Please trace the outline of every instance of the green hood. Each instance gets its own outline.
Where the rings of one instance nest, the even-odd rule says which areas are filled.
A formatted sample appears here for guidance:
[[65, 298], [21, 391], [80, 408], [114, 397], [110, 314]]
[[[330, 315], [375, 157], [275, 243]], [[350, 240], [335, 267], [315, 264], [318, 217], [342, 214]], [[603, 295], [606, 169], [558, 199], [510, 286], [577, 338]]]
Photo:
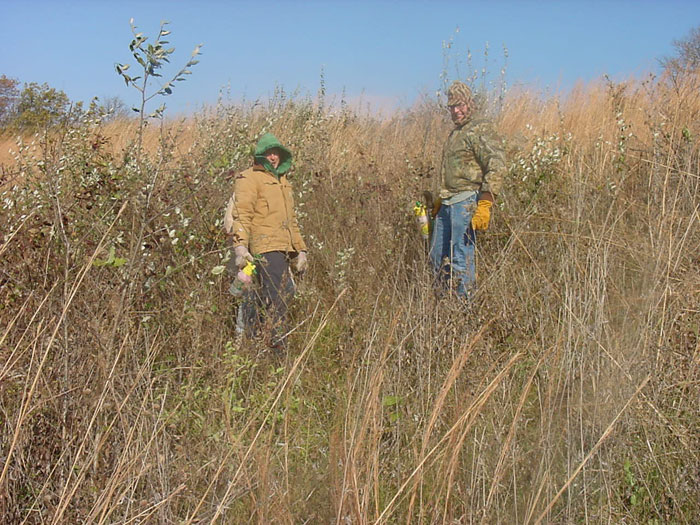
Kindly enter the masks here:
[[[255, 162], [263, 166], [265, 170], [279, 177], [288, 171], [292, 164], [292, 155], [290, 151], [282, 145], [274, 135], [270, 133], [265, 133], [258, 141], [254, 154]], [[263, 156], [265, 152], [272, 148], [279, 148], [282, 152], [279, 165], [275, 170], [267, 159]]]

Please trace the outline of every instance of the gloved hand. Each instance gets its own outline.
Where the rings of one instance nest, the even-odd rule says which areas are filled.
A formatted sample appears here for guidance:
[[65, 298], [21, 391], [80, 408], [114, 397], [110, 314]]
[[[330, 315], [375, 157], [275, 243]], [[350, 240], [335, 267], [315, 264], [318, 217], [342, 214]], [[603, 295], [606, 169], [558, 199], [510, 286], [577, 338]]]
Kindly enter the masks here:
[[305, 272], [308, 266], [307, 259], [307, 254], [305, 251], [301, 251], [293, 260], [293, 268], [296, 272], [300, 274]]
[[234, 252], [235, 257], [234, 260], [236, 266], [240, 269], [246, 266], [247, 262], [251, 262], [254, 260], [248, 249], [244, 245], [240, 245], [235, 247]]
[[488, 229], [491, 214], [490, 209], [492, 206], [492, 202], [488, 200], [482, 199], [478, 201], [476, 209], [472, 217], [471, 224], [474, 231], [483, 231]]

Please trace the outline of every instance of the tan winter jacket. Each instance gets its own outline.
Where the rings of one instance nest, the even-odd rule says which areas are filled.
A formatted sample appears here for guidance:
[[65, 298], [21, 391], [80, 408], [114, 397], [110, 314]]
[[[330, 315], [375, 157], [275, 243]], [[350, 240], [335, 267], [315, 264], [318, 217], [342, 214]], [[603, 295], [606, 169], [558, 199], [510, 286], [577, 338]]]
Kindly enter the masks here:
[[305, 251], [306, 247], [300, 232], [294, 208], [293, 193], [291, 185], [284, 174], [277, 177], [257, 164], [236, 176], [234, 184], [234, 193], [229, 202], [224, 220], [224, 228], [233, 238], [233, 246], [244, 245], [254, 255], [273, 251], [296, 252]]

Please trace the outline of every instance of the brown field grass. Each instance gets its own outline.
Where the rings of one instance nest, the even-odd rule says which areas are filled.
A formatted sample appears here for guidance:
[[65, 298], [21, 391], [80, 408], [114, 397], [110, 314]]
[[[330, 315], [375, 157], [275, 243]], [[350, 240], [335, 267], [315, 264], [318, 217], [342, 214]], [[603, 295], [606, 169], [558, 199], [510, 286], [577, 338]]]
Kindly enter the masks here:
[[[80, 126], [22, 139], [2, 138], [0, 345], [0, 419], [1, 427], [0, 513], [4, 523], [599, 523], [692, 524], [700, 513], [700, 395], [700, 229], [699, 78], [688, 77], [675, 84], [665, 79], [581, 85], [565, 98], [511, 92], [498, 119], [511, 166], [490, 230], [480, 238], [478, 261], [479, 290], [470, 306], [433, 291], [425, 250], [413, 227], [410, 206], [433, 182], [449, 122], [441, 109], [426, 102], [382, 120], [348, 110], [322, 111], [308, 100], [273, 99], [267, 107], [221, 106], [146, 132], [143, 155], [134, 148], [137, 126], [129, 122]], [[232, 184], [227, 172], [248, 166], [251, 143], [262, 131], [271, 130], [297, 155], [293, 178], [303, 231], [309, 245], [310, 270], [298, 283], [289, 353], [281, 362], [234, 334], [236, 305], [227, 293], [228, 276], [211, 271], [228, 257], [220, 220]]]

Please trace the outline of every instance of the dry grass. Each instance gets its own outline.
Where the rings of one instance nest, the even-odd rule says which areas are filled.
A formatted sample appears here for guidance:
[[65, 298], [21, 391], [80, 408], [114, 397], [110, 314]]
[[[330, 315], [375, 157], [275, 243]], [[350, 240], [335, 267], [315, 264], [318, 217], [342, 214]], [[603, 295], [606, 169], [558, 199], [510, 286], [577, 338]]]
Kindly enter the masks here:
[[[693, 523], [699, 513], [700, 251], [700, 171], [698, 78], [686, 78], [683, 83], [653, 82], [581, 86], [565, 99], [511, 93], [499, 121], [512, 165], [492, 229], [481, 238], [478, 257], [479, 291], [471, 306], [433, 293], [424, 247], [413, 229], [410, 206], [432, 183], [449, 122], [428, 103], [381, 121], [345, 110], [332, 114], [305, 100], [275, 99], [265, 108], [222, 106], [147, 133], [144, 157], [134, 153], [135, 124], [86, 125], [25, 140], [16, 157], [3, 157], [0, 323], [0, 416], [3, 460], [0, 475], [0, 513], [5, 523]], [[299, 282], [289, 356], [281, 362], [233, 336], [235, 306], [227, 292], [227, 276], [211, 273], [226, 257], [220, 221], [231, 183], [227, 172], [248, 165], [250, 145], [262, 130], [271, 130], [297, 154], [294, 181], [303, 229], [310, 248], [311, 271]], [[0, 152], [16, 142], [5, 138]]]

